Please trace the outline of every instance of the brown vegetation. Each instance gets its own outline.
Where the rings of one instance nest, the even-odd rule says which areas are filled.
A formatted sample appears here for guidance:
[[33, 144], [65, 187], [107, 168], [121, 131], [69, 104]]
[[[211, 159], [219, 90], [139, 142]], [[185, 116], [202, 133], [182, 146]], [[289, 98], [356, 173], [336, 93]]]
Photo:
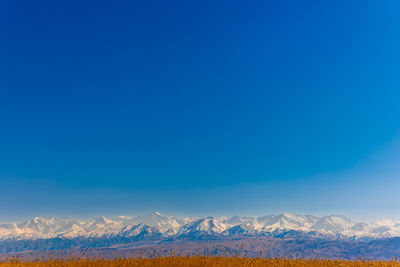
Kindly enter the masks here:
[[49, 266], [56, 267], [124, 267], [183, 267], [211, 266], [218, 267], [238, 267], [242, 266], [251, 267], [265, 266], [272, 267], [281, 267], [285, 266], [298, 267], [317, 267], [321, 266], [328, 267], [332, 266], [353, 267], [372, 267], [376, 266], [395, 267], [400, 267], [400, 263], [396, 260], [388, 261], [370, 261], [361, 259], [352, 261], [328, 259], [285, 259], [277, 258], [273, 259], [267, 258], [224, 257], [196, 256], [188, 257], [178, 256], [170, 256], [166, 257], [117, 259], [66, 259], [68, 260], [57, 259], [28, 261], [23, 261], [17, 258], [0, 261], [0, 267], [45, 267]]

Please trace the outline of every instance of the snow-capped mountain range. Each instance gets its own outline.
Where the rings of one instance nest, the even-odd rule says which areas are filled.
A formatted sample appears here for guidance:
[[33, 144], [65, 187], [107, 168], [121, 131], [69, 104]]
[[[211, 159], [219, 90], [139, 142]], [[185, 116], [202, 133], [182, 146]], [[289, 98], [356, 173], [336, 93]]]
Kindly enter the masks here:
[[165, 216], [156, 212], [148, 214], [130, 217], [124, 216], [113, 218], [100, 217], [85, 221], [77, 220], [65, 217], [59, 218], [52, 217], [47, 219], [38, 217], [19, 223], [0, 224], [0, 240], [20, 240], [62, 238], [128, 238], [153, 239], [172, 238], [176, 239], [183, 238], [196, 238], [200, 236], [216, 236], [214, 237], [276, 235], [293, 231], [316, 237], [345, 238], [369, 238], [373, 239], [395, 237], [400, 237], [400, 221], [392, 220], [383, 220], [372, 223], [357, 222], [340, 215], [333, 215], [320, 217], [308, 215], [283, 214], [254, 217], [183, 217]]

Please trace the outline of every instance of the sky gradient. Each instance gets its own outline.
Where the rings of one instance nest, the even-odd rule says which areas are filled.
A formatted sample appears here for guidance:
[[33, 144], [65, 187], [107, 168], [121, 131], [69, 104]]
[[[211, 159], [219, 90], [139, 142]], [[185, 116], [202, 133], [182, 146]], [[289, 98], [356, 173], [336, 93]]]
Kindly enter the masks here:
[[338, 213], [360, 218], [391, 217], [400, 218], [400, 199], [394, 190], [400, 186], [400, 168], [396, 166], [400, 158], [400, 3], [396, 1], [245, 1], [45, 1], [3, 0], [0, 4], [0, 204], [0, 222], [36, 216], [69, 216], [116, 215], [152, 211], [181, 215], [258, 215], [280, 212], [323, 214]]

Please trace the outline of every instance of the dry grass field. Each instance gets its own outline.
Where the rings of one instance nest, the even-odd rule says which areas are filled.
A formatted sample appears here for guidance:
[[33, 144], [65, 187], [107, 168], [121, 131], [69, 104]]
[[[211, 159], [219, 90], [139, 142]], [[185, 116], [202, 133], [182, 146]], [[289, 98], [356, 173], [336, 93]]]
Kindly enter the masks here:
[[262, 267], [260, 266], [277, 267], [289, 266], [298, 267], [314, 267], [321, 266], [328, 267], [332, 266], [353, 267], [381, 266], [390, 267], [400, 267], [400, 262], [396, 260], [388, 261], [377, 261], [359, 260], [349, 261], [345, 260], [309, 259], [281, 259], [232, 257], [220, 257], [198, 256], [187, 257], [177, 256], [171, 256], [167, 257], [145, 258], [115, 259], [88, 259], [48, 260], [24, 261], [17, 258], [4, 260], [0, 261], [0, 267], [44, 267], [46, 266], [57, 267], [132, 267], [195, 267], [199, 266], [230, 267]]

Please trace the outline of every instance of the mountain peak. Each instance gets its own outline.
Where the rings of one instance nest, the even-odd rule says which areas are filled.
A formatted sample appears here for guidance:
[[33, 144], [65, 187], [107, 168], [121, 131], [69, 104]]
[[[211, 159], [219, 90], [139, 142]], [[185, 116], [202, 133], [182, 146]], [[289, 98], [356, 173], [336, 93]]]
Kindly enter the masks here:
[[386, 236], [400, 236], [400, 221], [392, 220], [381, 220], [374, 223], [364, 223], [356, 222], [342, 215], [331, 215], [319, 217], [310, 215], [297, 215], [285, 213], [273, 215], [246, 217], [237, 216], [231, 217], [216, 217], [210, 216], [200, 217], [185, 217], [163, 216], [159, 211], [137, 216], [120, 216], [112, 219], [104, 216], [97, 217], [87, 221], [78, 221], [65, 217], [51, 217], [47, 219], [36, 217], [23, 223], [0, 224], [0, 239], [14, 238], [18, 239], [64, 237], [72, 238], [77, 237], [95, 236], [99, 237], [113, 235], [132, 229], [143, 230], [160, 233], [164, 236], [194, 235], [205, 234], [217, 235], [242, 234], [250, 234], [254, 235], [286, 231], [296, 231], [300, 232], [334, 236], [380, 238]]

